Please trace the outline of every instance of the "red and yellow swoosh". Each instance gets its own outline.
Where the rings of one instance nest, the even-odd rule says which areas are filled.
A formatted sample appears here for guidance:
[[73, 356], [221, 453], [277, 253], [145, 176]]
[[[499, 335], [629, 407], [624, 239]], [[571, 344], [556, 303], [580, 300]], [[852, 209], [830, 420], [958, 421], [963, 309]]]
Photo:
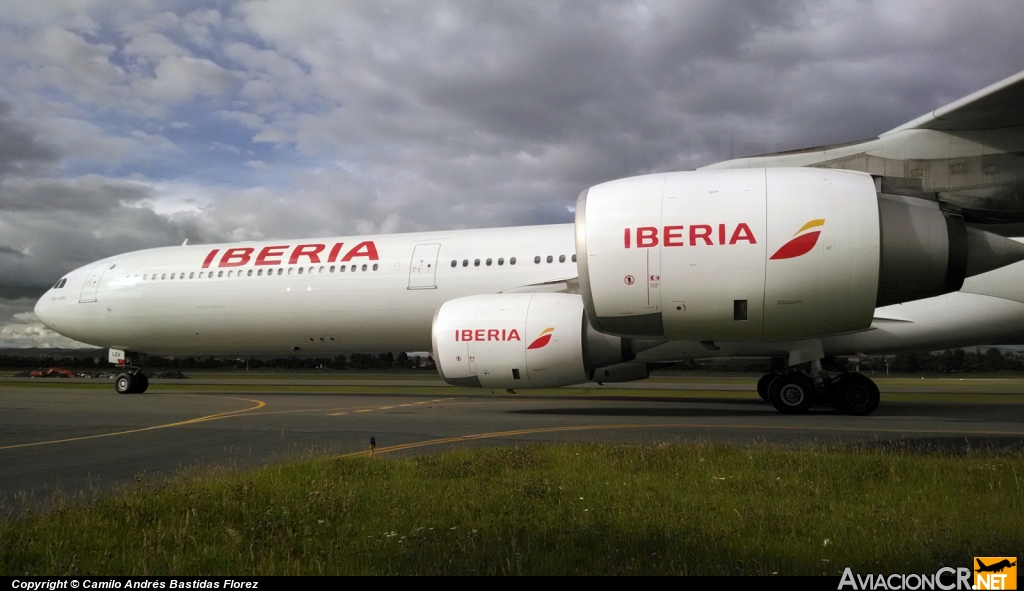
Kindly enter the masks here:
[[824, 225], [826, 219], [814, 219], [805, 224], [793, 235], [796, 236], [783, 245], [775, 254], [770, 257], [770, 260], [790, 259], [801, 256], [809, 252], [816, 244], [821, 232], [820, 230], [809, 231], [802, 234], [801, 233], [811, 229], [820, 227]]
[[550, 342], [554, 328], [550, 327], [544, 330], [539, 337], [530, 344], [527, 348], [528, 350], [537, 349], [541, 348], [545, 346]]

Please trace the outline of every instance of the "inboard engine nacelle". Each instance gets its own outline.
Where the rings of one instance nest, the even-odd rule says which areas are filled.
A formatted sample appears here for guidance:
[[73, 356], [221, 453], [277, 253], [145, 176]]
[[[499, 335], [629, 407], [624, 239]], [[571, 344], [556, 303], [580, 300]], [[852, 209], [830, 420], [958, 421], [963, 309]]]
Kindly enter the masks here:
[[598, 185], [580, 194], [576, 210], [576, 238], [581, 290], [588, 317], [599, 331], [617, 335], [708, 341], [762, 342], [816, 338], [868, 329], [876, 307], [921, 299], [959, 290], [965, 278], [1024, 259], [1024, 245], [965, 225], [962, 217], [942, 211], [934, 201], [878, 194], [871, 176], [855, 172], [801, 168], [778, 168], [667, 173], [627, 178]]
[[579, 295], [552, 293], [523, 293], [519, 294], [491, 294], [462, 297], [444, 303], [435, 314], [432, 329], [433, 353], [438, 369], [445, 381], [453, 385], [502, 389], [559, 387], [588, 381], [596, 368], [612, 366], [631, 359], [628, 341], [595, 331], [586, 320], [582, 299]]

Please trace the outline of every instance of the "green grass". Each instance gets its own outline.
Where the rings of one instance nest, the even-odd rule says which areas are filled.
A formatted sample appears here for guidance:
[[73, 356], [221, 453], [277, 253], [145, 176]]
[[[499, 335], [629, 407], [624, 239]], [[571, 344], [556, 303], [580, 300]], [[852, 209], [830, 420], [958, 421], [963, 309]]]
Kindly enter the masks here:
[[409, 459], [367, 458], [320, 459], [227, 476], [187, 477], [158, 488], [118, 494], [84, 506], [62, 505], [48, 513], [0, 524], [0, 572], [7, 574], [431, 574], [681, 573], [686, 574], [839, 574], [846, 565], [858, 572], [934, 572], [939, 565], [967, 566], [974, 555], [1012, 555], [1019, 550], [1024, 521], [1021, 482], [1024, 456], [945, 456], [886, 451], [685, 445], [644, 446], [583, 444], [459, 451]]

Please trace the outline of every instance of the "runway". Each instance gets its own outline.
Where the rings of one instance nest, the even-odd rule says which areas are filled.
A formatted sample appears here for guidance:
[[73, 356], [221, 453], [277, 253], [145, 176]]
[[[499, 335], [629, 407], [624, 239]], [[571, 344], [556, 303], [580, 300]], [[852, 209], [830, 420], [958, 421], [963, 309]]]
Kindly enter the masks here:
[[690, 441], [802, 445], [811, 443], [898, 444], [948, 447], [993, 446], [1020, 449], [1024, 438], [1024, 406], [1021, 395], [1007, 394], [973, 401], [968, 394], [949, 402], [885, 399], [874, 416], [849, 418], [823, 407], [803, 416], [783, 416], [761, 401], [748, 385], [701, 383], [701, 391], [687, 397], [662, 397], [660, 387], [639, 396], [619, 396], [614, 390], [600, 396], [560, 395], [469, 395], [445, 393], [445, 389], [405, 384], [405, 394], [270, 392], [256, 389], [233, 391], [176, 388], [171, 386], [142, 395], [124, 396], [105, 389], [87, 389], [74, 384], [25, 384], [5, 379], [0, 390], [0, 498], [14, 499], [23, 493], [37, 499], [58, 488], [73, 494], [106, 489], [144, 477], [158, 480], [188, 468], [224, 465], [238, 469], [310, 455], [340, 455], [366, 452], [369, 437], [375, 437], [378, 453], [395, 455], [429, 453], [465, 446], [572, 441], [610, 441], [649, 444]]

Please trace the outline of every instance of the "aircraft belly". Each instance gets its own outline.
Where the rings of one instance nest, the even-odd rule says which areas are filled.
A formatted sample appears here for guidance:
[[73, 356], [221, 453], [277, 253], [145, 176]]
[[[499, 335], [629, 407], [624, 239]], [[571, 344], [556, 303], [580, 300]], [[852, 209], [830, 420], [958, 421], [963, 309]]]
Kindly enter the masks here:
[[[845, 356], [863, 354], [883, 354], [917, 350], [937, 350], [986, 344], [1011, 344], [1024, 343], [1024, 303], [990, 296], [958, 292], [938, 297], [879, 309], [876, 313], [876, 320], [870, 330], [822, 339], [822, 348], [827, 356]], [[763, 358], [788, 354], [791, 343], [740, 343], [718, 342], [705, 344], [685, 341], [672, 341], [644, 351], [637, 355], [637, 360], [647, 363], [722, 358]], [[900, 319], [885, 319], [878, 316], [894, 318]]]

